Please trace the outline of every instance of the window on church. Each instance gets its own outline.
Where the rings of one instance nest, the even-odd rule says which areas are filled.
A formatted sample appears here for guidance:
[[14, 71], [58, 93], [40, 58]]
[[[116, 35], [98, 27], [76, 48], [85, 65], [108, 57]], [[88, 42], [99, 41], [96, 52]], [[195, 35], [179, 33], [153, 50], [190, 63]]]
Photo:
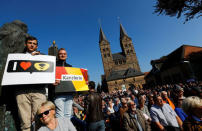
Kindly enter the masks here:
[[127, 50], [127, 54], [131, 53], [129, 52], [131, 51]]
[[106, 52], [107, 51], [110, 49], [106, 48]]
[[126, 47], [128, 47], [127, 43], [125, 46]]
[[108, 52], [107, 56], [110, 57], [110, 54]]
[[133, 50], [129, 51], [132, 53], [133, 53]]
[[118, 65], [118, 61], [115, 61], [115, 64]]
[[105, 51], [105, 49], [102, 50]]
[[106, 58], [106, 54], [104, 54], [105, 59]]
[[119, 64], [122, 64], [122, 60], [119, 60]]

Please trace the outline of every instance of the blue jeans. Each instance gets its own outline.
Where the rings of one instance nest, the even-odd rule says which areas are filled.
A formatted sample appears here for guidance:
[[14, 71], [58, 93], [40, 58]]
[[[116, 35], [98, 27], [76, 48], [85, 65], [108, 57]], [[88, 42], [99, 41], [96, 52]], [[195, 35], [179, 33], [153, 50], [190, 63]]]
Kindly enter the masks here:
[[105, 127], [104, 120], [100, 120], [102, 121], [88, 123], [88, 130], [91, 131], [105, 131]]
[[56, 115], [57, 119], [59, 117], [66, 117], [70, 119], [72, 114], [72, 108], [73, 100], [73, 96], [71, 95], [59, 95], [55, 98], [54, 102], [56, 106]]

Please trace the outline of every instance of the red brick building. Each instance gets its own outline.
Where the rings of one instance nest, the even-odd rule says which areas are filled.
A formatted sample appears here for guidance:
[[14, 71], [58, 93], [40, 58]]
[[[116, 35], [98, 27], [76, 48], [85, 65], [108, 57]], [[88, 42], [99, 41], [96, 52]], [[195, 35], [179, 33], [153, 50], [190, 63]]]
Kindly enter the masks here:
[[185, 82], [191, 79], [196, 79], [201, 80], [202, 78], [202, 47], [193, 46], [189, 45], [183, 45], [178, 48], [166, 56], [161, 57], [160, 59], [154, 60], [151, 61], [152, 69], [146, 76], [145, 79], [147, 84], [150, 85], [159, 85], [163, 84], [172, 83]]

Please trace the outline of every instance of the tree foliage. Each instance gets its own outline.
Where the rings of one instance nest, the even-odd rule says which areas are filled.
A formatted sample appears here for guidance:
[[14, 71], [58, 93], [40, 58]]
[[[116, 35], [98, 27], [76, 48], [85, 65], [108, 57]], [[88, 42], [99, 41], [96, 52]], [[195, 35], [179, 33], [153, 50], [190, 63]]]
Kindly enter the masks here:
[[177, 18], [180, 18], [182, 14], [183, 15], [185, 16], [185, 22], [190, 20], [194, 18], [196, 16], [197, 18], [201, 16], [202, 10], [202, 0], [157, 0], [155, 7], [155, 13], [167, 15], [172, 17], [173, 16], [177, 16]]

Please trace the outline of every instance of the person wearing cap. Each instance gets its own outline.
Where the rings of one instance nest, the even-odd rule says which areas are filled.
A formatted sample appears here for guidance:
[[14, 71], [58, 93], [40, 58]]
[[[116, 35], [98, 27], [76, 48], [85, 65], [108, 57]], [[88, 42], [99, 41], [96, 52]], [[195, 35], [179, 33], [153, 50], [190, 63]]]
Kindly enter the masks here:
[[76, 129], [73, 125], [72, 123], [68, 118], [64, 117], [56, 118], [55, 116], [56, 112], [55, 109], [56, 109], [54, 104], [50, 101], [45, 101], [47, 102], [42, 103], [38, 109], [37, 112], [37, 116], [40, 121], [44, 125], [40, 127], [38, 131], [51, 131], [49, 130], [54, 131], [76, 131]]

